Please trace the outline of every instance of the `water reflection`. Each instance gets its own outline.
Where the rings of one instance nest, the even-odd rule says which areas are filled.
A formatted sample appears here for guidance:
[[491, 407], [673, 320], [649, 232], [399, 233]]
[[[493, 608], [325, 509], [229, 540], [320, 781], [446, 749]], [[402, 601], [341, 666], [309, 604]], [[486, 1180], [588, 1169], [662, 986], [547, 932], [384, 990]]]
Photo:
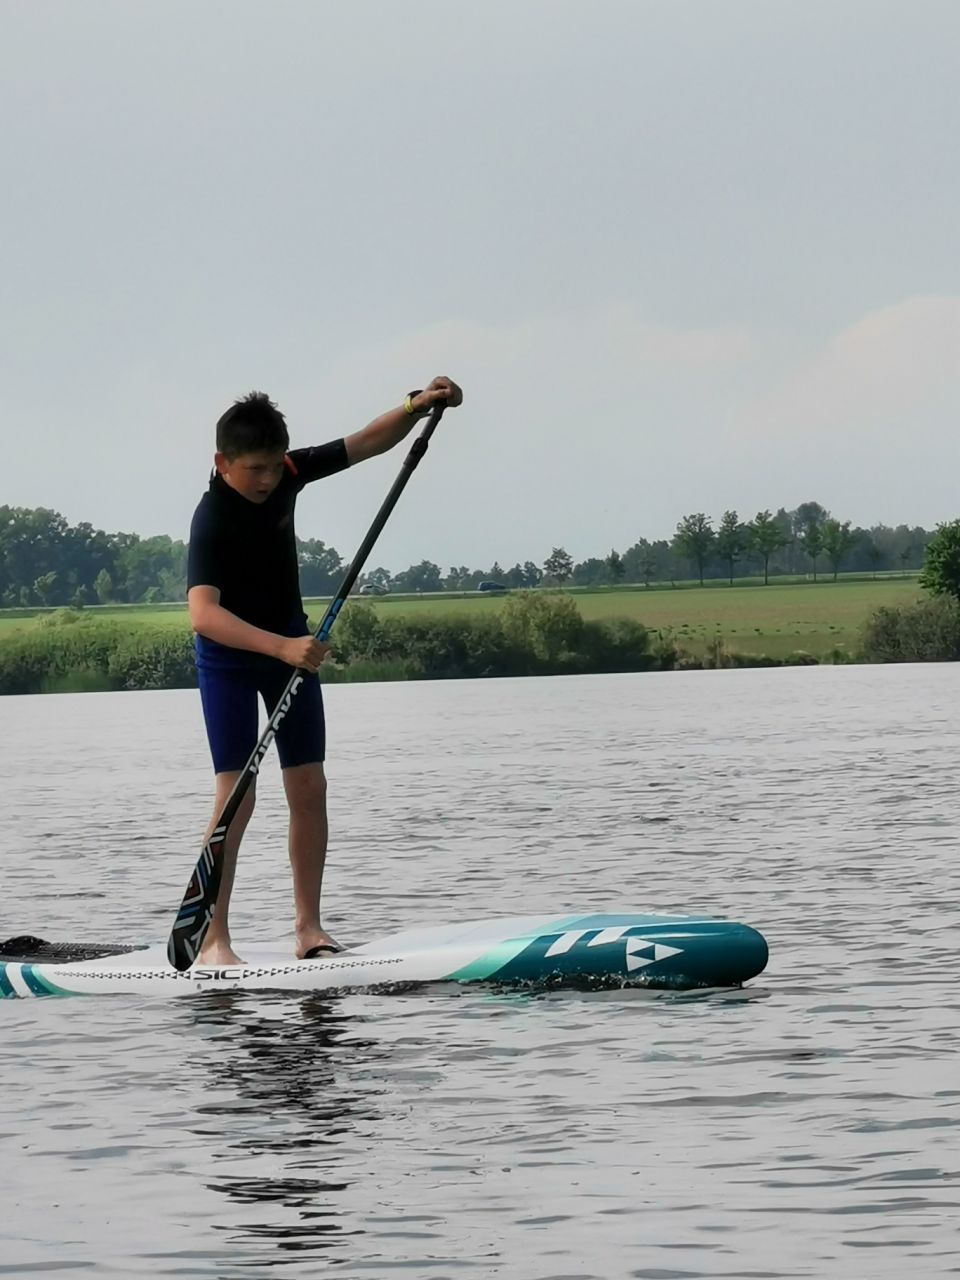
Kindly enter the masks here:
[[214, 1049], [207, 1059], [206, 1083], [209, 1100], [195, 1108], [202, 1125], [190, 1131], [203, 1142], [212, 1171], [221, 1165], [227, 1171], [204, 1178], [204, 1185], [236, 1206], [271, 1205], [268, 1217], [257, 1219], [231, 1213], [213, 1229], [228, 1235], [230, 1256], [247, 1270], [254, 1260], [273, 1266], [301, 1260], [305, 1254], [340, 1261], [330, 1253], [346, 1235], [364, 1234], [354, 1221], [347, 1227], [338, 1199], [354, 1180], [358, 1169], [352, 1154], [357, 1145], [360, 1126], [381, 1123], [380, 1087], [358, 1088], [356, 1082], [388, 1053], [385, 1047], [359, 1029], [370, 1024], [349, 1015], [338, 1000], [316, 996], [262, 998], [234, 992], [182, 1003], [183, 1018], [193, 1023], [192, 1031]]

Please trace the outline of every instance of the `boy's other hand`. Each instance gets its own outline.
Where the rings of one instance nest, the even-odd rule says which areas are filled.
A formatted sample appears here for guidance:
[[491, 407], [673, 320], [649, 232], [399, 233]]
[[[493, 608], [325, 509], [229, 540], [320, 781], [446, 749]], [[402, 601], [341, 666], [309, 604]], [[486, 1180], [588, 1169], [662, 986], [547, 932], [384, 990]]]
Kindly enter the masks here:
[[418, 410], [425, 410], [431, 408], [437, 401], [444, 401], [449, 408], [457, 407], [462, 403], [463, 395], [461, 388], [449, 378], [444, 376], [438, 376], [433, 379], [428, 386], [415, 397], [412, 402], [414, 408]]
[[279, 647], [278, 656], [285, 662], [293, 667], [305, 669], [312, 674], [316, 673], [331, 650], [331, 645], [316, 641], [312, 635], [304, 635], [299, 637], [285, 638]]

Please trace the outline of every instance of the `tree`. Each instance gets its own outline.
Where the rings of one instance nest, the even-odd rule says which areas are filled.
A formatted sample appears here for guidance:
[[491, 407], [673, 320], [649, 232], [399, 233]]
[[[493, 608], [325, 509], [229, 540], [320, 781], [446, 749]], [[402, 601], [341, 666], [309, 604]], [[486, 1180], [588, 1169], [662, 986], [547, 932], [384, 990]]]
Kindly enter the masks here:
[[814, 502], [807, 502], [799, 505], [794, 514], [794, 527], [797, 539], [804, 552], [810, 559], [812, 563], [814, 581], [817, 581], [817, 559], [823, 551], [823, 529], [825, 521], [829, 518], [829, 513], [821, 504]]
[[823, 535], [823, 528], [819, 525], [813, 524], [805, 527], [797, 537], [805, 553], [810, 559], [812, 564], [814, 581], [817, 582], [817, 559], [824, 550]]
[[543, 571], [534, 563], [528, 560], [524, 563], [523, 567], [525, 579], [524, 585], [529, 588], [539, 585], [543, 577]]
[[572, 576], [574, 566], [572, 557], [561, 547], [554, 547], [550, 555], [543, 564], [544, 575], [552, 579], [561, 586]]
[[382, 589], [389, 589], [391, 582], [392, 576], [389, 570], [379, 565], [366, 573], [363, 579], [364, 584], [368, 583]]
[[443, 590], [443, 582], [440, 567], [434, 563], [425, 560], [397, 575], [394, 581], [399, 590], [410, 592], [439, 592]]
[[884, 554], [871, 534], [865, 533], [861, 539], [864, 549], [866, 559], [872, 572], [873, 577], [876, 578], [877, 572], [884, 559]]
[[304, 596], [324, 596], [334, 594], [343, 575], [344, 566], [341, 557], [334, 547], [328, 547], [321, 539], [298, 540], [298, 560], [301, 591]]
[[0, 558], [4, 565], [6, 585], [32, 588], [35, 581], [42, 576], [60, 570], [63, 542], [68, 527], [64, 516], [47, 508], [28, 509], [3, 506], [0, 510]]
[[94, 583], [94, 587], [97, 597], [101, 604], [108, 604], [113, 598], [113, 582], [110, 574], [103, 568], [97, 575]]
[[668, 559], [670, 555], [669, 548], [665, 542], [652, 544], [646, 539], [642, 538], [624, 553], [623, 558], [626, 580], [632, 582], [642, 581], [648, 587], [651, 581], [666, 572]]
[[640, 564], [640, 574], [645, 588], [649, 587], [651, 580], [656, 578], [658, 566], [656, 557], [652, 549], [649, 549], [642, 554]]
[[54, 601], [54, 596], [56, 592], [58, 576], [56, 572], [50, 572], [38, 577], [34, 583], [34, 590], [44, 606], [49, 607]]
[[799, 504], [794, 513], [794, 527], [798, 535], [803, 531], [811, 527], [820, 527], [829, 518], [830, 512], [817, 502], [812, 501]]
[[610, 580], [615, 584], [621, 582], [623, 579], [625, 571], [623, 559], [615, 549], [612, 549], [605, 561]]
[[729, 584], [733, 585], [734, 565], [747, 547], [747, 536], [736, 511], [730, 510], [724, 512], [720, 525], [717, 531], [715, 543], [717, 555], [728, 567]]
[[842, 523], [834, 519], [829, 519], [823, 524], [822, 535], [822, 548], [830, 560], [833, 571], [833, 577], [836, 582], [840, 564], [855, 541], [855, 536], [851, 530], [849, 521]]
[[787, 553], [788, 571], [795, 571], [796, 557], [796, 542], [795, 513], [789, 512], [781, 506], [772, 517], [774, 524], [779, 527], [784, 537], [784, 547]]
[[[175, 579], [185, 573], [185, 545], [166, 536], [157, 536], [142, 540], [134, 535], [121, 535], [125, 544], [117, 549], [114, 559], [104, 561], [104, 551], [110, 551], [106, 536], [94, 530], [85, 540], [83, 556], [90, 565], [101, 562], [116, 582], [118, 576], [125, 584], [125, 597], [131, 601], [146, 599], [146, 593], [152, 590], [163, 596], [162, 580], [165, 572]], [[176, 589], [166, 598], [182, 598], [185, 587], [185, 577]], [[86, 568], [83, 574], [78, 574], [78, 581], [91, 582], [95, 576]]]
[[606, 583], [609, 579], [609, 571], [605, 560], [595, 557], [591, 557], [586, 560], [575, 564], [572, 577], [573, 585], [591, 587]]
[[710, 519], [702, 513], [696, 513], [682, 518], [677, 527], [673, 542], [677, 551], [695, 564], [698, 572], [700, 586], [703, 586], [704, 567], [714, 546], [715, 538]]
[[960, 519], [938, 525], [935, 534], [926, 546], [923, 566], [918, 583], [935, 595], [950, 595], [960, 601]]
[[772, 554], [787, 544], [787, 539], [782, 530], [774, 521], [770, 511], [766, 510], [757, 513], [754, 519], [747, 527], [750, 547], [763, 561], [764, 585], [769, 585], [769, 561]]

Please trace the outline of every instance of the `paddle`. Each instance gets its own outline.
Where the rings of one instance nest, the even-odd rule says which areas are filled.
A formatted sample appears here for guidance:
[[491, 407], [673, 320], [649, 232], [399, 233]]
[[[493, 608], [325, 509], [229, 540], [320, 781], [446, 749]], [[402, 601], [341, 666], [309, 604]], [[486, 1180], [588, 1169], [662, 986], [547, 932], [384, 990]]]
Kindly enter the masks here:
[[[297, 667], [293, 672], [276, 707], [270, 716], [263, 734], [239, 776], [203, 848], [192, 875], [168, 940], [167, 953], [170, 962], [179, 972], [188, 969], [195, 961], [212, 918], [221, 883], [224, 843], [230, 827], [269, 747], [297, 692], [309, 673]], [[397, 477], [314, 634], [316, 641], [325, 641], [368, 556], [409, 479], [427, 449], [429, 439], [440, 420], [446, 405], [440, 402], [435, 404], [423, 429], [412, 445]]]

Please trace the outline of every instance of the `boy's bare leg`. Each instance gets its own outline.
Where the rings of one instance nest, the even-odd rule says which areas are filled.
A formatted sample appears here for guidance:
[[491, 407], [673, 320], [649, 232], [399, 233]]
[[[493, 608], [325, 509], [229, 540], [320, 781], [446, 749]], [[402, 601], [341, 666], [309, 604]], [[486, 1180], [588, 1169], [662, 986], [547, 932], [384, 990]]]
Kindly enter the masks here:
[[[230, 827], [225, 842], [221, 882], [214, 914], [197, 958], [197, 963], [208, 965], [232, 965], [245, 963], [232, 950], [229, 926], [229, 905], [234, 882], [239, 845], [253, 811], [255, 800], [255, 782], [248, 790]], [[238, 777], [240, 772], [225, 772], [216, 775], [216, 790], [214, 811], [204, 836], [204, 842], [209, 837]]]
[[320, 899], [327, 844], [326, 780], [323, 766], [320, 762], [284, 768], [283, 778], [290, 814], [289, 849], [294, 889], [296, 954], [300, 959], [313, 947], [334, 942], [321, 924]]

